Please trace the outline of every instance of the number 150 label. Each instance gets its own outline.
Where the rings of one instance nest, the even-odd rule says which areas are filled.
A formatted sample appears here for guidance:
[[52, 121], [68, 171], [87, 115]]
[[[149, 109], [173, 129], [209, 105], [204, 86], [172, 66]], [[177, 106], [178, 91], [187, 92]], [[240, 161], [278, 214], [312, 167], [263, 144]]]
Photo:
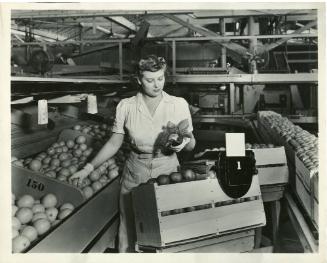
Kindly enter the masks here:
[[45, 187], [44, 184], [37, 181], [36, 180], [28, 179], [28, 181], [26, 185], [29, 187], [30, 187], [39, 191], [43, 191]]

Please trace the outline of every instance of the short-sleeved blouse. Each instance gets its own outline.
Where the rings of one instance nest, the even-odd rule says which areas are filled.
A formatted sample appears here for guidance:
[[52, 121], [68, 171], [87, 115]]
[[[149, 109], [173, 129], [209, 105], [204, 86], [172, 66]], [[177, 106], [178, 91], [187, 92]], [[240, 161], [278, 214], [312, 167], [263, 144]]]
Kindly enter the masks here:
[[182, 120], [187, 119], [189, 123], [188, 132], [192, 132], [193, 130], [192, 122], [188, 104], [184, 98], [174, 96], [170, 95], [163, 91], [163, 97], [158, 106], [153, 116], [152, 117], [142, 97], [142, 93], [137, 93], [137, 95], [130, 98], [124, 99], [117, 105], [115, 121], [112, 130], [114, 133], [127, 134], [132, 147], [139, 152], [144, 153], [153, 153], [158, 141], [159, 134], [161, 134], [169, 121], [177, 125]]

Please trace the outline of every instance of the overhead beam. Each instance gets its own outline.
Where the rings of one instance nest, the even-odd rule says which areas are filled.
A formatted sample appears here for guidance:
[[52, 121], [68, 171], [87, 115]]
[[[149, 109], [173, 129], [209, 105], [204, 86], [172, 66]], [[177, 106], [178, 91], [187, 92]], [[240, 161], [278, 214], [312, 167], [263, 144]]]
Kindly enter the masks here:
[[[62, 41], [66, 39], [68, 37], [60, 34], [57, 34], [52, 32], [38, 29], [33, 29], [32, 27], [32, 34], [34, 34], [42, 37], [49, 38], [49, 39]], [[25, 27], [15, 25], [11, 27], [12, 31], [14, 29], [18, 31], [25, 32]]]
[[[34, 34], [35, 39], [37, 39], [41, 41], [44, 41], [55, 42], [55, 40], [51, 38], [46, 38], [46, 40], [44, 36], [40, 36], [36, 34]], [[21, 31], [13, 29], [11, 29], [11, 33], [17, 35], [25, 36], [25, 31]], [[28, 42], [20, 42], [22, 43], [18, 45], [28, 45]], [[42, 43], [36, 42], [34, 43], [37, 43], [38, 45], [42, 45]]]
[[[192, 25], [181, 19], [176, 16], [169, 14], [164, 14], [162, 15], [176, 22], [177, 23], [182, 25], [190, 29], [195, 32], [207, 37], [214, 37], [219, 36], [219, 35], [205, 28], [200, 26], [196, 26]], [[227, 48], [228, 50], [232, 51], [234, 59], [240, 61], [240, 56], [245, 56], [248, 51], [247, 48], [246, 48], [242, 46], [231, 42], [225, 43], [223, 41], [219, 40], [214, 40], [212, 41], [216, 42], [222, 46]]]
[[[139, 30], [139, 27], [134, 24], [134, 23], [130, 21], [126, 18], [122, 16], [117, 16], [111, 17], [113, 16], [109, 16], [105, 18], [113, 22], [122, 27], [135, 33]], [[147, 35], [148, 37], [152, 37], [154, 36], [150, 33], [148, 33]]]
[[137, 26], [133, 23], [129, 21], [129, 20], [122, 16], [114, 16], [116, 17], [107, 16], [106, 19], [107, 19], [112, 22], [113, 22], [120, 26], [124, 28], [132, 31], [135, 32], [138, 30]]
[[[99, 31], [104, 33], [107, 34], [119, 37], [120, 38], [125, 38], [125, 35], [112, 32], [109, 30], [101, 26], [97, 25], [95, 26], [96, 30], [100, 30]], [[81, 22], [80, 25], [81, 26], [84, 28], [89, 28], [87, 29], [93, 28], [93, 23], [85, 23]]]
[[221, 83], [250, 84], [288, 83], [290, 84], [301, 83], [318, 83], [318, 74], [316, 73], [279, 74], [267, 74], [262, 73], [258, 74], [222, 74], [216, 75], [212, 74], [206, 75], [198, 75], [194, 74], [190, 75], [177, 75], [168, 77], [168, 81], [174, 81], [177, 83], [197, 83], [210, 84]]
[[87, 11], [79, 10], [40, 10], [36, 11], [36, 10], [31, 11], [19, 10], [13, 10], [11, 15], [11, 19], [29, 19], [52, 18], [63, 18], [86, 17], [95, 17], [104, 16], [102, 17], [111, 16], [136, 15], [144, 15], [145, 13], [150, 14], [160, 14], [164, 13], [177, 14], [183, 14], [194, 13], [190, 10], [176, 11], [169, 11], [165, 10], [151, 11], [146, 10], [136, 11], [127, 11], [129, 10], [121, 11], [104, 11], [96, 10], [92, 11], [88, 10]]
[[260, 9], [256, 10], [223, 10], [201, 11], [197, 11], [193, 12], [194, 16], [201, 19], [202, 18], [209, 18], [230, 17], [234, 17], [255, 16], [279, 15], [285, 15], [289, 16], [296, 15], [317, 15], [317, 11], [310, 9], [275, 9], [277, 10], [271, 9]]
[[186, 28], [184, 26], [180, 26], [176, 28], [175, 26], [174, 29], [170, 30], [167, 32], [156, 37], [166, 37], [175, 33], [176, 33], [182, 29]]
[[[261, 52], [259, 51], [260, 53], [262, 52], [269, 51], [277, 47], [291, 39], [293, 38], [291, 37], [286, 37], [288, 38], [283, 38], [273, 43], [267, 45], [266, 44], [262, 50], [261, 48]], [[317, 20], [316, 20], [309, 22], [309, 23], [302, 27], [297, 30], [294, 31], [293, 34], [299, 34], [311, 28], [312, 27], [317, 25]]]

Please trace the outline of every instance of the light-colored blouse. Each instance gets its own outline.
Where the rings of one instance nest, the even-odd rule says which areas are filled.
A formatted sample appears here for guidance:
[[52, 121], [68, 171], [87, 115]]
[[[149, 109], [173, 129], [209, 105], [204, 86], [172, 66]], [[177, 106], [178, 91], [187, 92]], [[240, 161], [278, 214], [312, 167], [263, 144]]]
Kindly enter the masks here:
[[188, 132], [192, 132], [193, 130], [191, 115], [190, 113], [188, 104], [184, 98], [172, 96], [163, 91], [163, 96], [153, 116], [152, 117], [142, 97], [142, 93], [139, 93], [135, 96], [121, 100], [117, 106], [115, 122], [112, 129], [113, 133], [128, 134], [132, 148], [141, 153], [153, 153], [160, 143], [160, 137], [166, 126], [169, 121], [176, 125], [182, 120], [187, 119], [189, 123]]

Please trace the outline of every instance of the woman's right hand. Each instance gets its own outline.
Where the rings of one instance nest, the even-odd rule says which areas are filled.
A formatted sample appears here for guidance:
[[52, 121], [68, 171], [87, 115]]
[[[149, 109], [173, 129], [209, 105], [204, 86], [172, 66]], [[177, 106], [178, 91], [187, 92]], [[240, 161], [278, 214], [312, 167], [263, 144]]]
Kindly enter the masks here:
[[93, 169], [91, 169], [87, 166], [86, 165], [83, 169], [77, 172], [70, 177], [69, 180], [70, 184], [74, 179], [78, 179], [78, 181], [77, 186], [81, 186], [83, 182], [84, 179], [88, 177], [87, 176], [91, 173]]

